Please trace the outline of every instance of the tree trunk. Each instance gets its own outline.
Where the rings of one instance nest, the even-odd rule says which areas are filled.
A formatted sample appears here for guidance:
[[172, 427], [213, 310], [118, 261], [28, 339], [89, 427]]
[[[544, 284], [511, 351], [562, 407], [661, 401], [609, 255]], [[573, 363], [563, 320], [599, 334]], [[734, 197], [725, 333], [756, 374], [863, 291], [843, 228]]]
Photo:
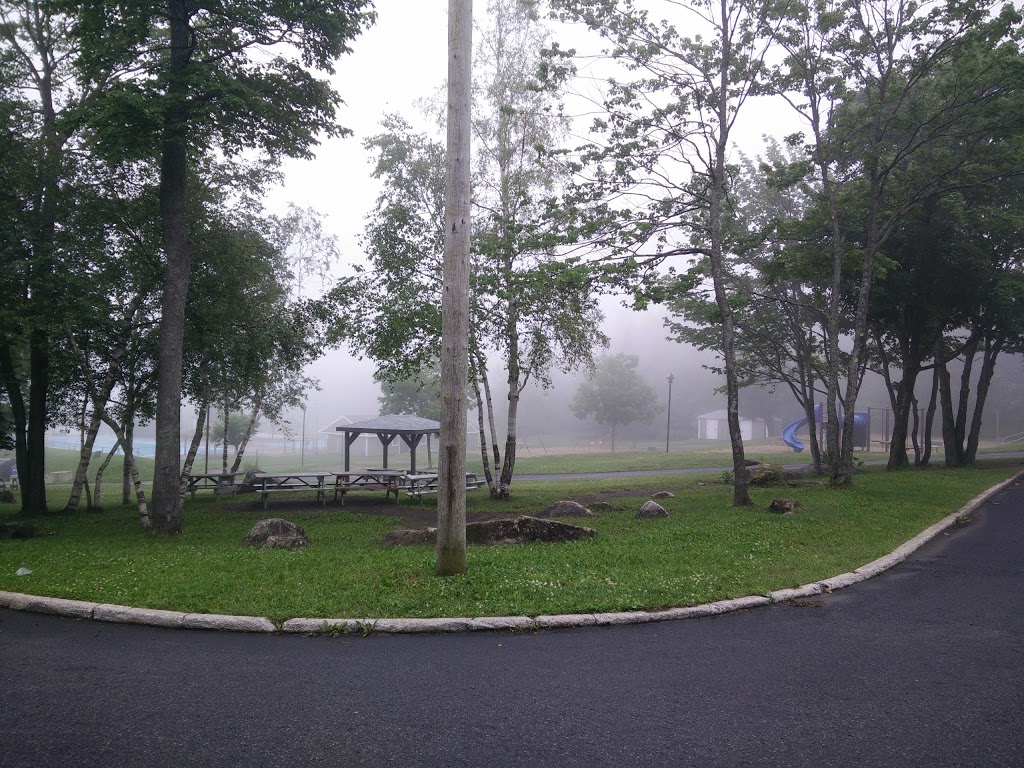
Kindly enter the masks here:
[[[890, 437], [890, 448], [887, 469], [893, 470], [910, 466], [906, 444], [908, 436], [908, 429], [911, 413], [916, 404], [914, 392], [920, 369], [916, 364], [906, 368], [903, 372], [903, 378], [896, 388], [896, 403], [893, 411], [894, 415], [893, 431]], [[916, 448], [916, 425], [917, 421], [915, 416], [915, 433], [914, 440]]]
[[472, 374], [471, 379], [477, 404], [477, 415], [479, 442], [484, 477], [491, 496], [495, 496], [496, 490], [487, 448], [484, 417], [484, 402], [481, 396], [480, 380], [482, 373], [482, 368], [474, 356], [474, 363], [471, 368]]
[[169, 48], [167, 90], [165, 98], [160, 187], [160, 210], [166, 261], [166, 270], [161, 301], [156, 418], [156, 445], [153, 490], [153, 524], [157, 531], [174, 536], [182, 532], [182, 512], [183, 498], [180, 487], [180, 414], [182, 383], [182, 356], [185, 312], [192, 257], [186, 202], [187, 194], [188, 156], [189, 88], [187, 80], [192, 49], [190, 43], [190, 20], [185, 0], [169, 0]]
[[[129, 387], [126, 395], [123, 426], [126, 444], [125, 453], [134, 451], [135, 407], [133, 387]], [[122, 466], [121, 488], [122, 492], [122, 505], [131, 505], [131, 497], [132, 481], [130, 468], [125, 461]]]
[[101, 415], [105, 410], [113, 389], [116, 384], [121, 359], [125, 351], [123, 347], [116, 348], [112, 351], [102, 387], [99, 391], [94, 390], [92, 377], [88, 370], [88, 359], [86, 354], [79, 349], [73, 337], [69, 337], [70, 345], [78, 355], [84, 373], [87, 390], [87, 397], [92, 403], [92, 413], [84, 437], [80, 451], [80, 457], [73, 484], [70, 497], [65, 507], [65, 512], [78, 512], [83, 488], [88, 482], [87, 473], [99, 427], [102, 423]]
[[945, 361], [936, 363], [936, 373], [939, 379], [940, 408], [943, 440], [945, 455], [945, 466], [950, 467], [962, 467], [963, 461], [956, 438], [956, 425], [952, 402], [951, 379]]
[[27, 423], [27, 437], [25, 445], [25, 470], [28, 476], [23, 476], [19, 467], [19, 485], [21, 493], [23, 514], [44, 514], [48, 512], [45, 491], [45, 434], [48, 410], [46, 403], [49, 386], [50, 367], [49, 356], [49, 339], [46, 332], [35, 330], [31, 333], [30, 352], [30, 370], [29, 407]]
[[192, 473], [192, 469], [198, 449], [202, 442], [204, 429], [206, 425], [206, 418], [208, 411], [208, 401], [204, 400], [200, 405], [197, 416], [196, 426], [187, 452], [183, 464], [179, 480], [182, 490], [183, 495], [187, 486], [188, 478]]
[[914, 465], [919, 467], [922, 453], [919, 440], [920, 426], [920, 422], [919, 403], [917, 399], [916, 394], [912, 394], [911, 409], [912, 427], [910, 436], [914, 453]]
[[959, 466], [966, 465], [967, 460], [964, 448], [967, 434], [969, 400], [971, 389], [971, 379], [974, 361], [981, 338], [975, 330], [964, 349], [964, 364], [961, 375], [959, 396], [954, 430], [954, 434], [958, 450]]
[[436, 574], [442, 576], [460, 574], [466, 571], [466, 389], [468, 374], [470, 214], [471, 177], [470, 154], [471, 133], [472, 39], [472, 0], [449, 0], [447, 155], [445, 207], [444, 289], [442, 303], [442, 336], [441, 379], [442, 405], [437, 510]]
[[140, 524], [143, 530], [148, 531], [154, 527], [149, 512], [144, 489], [134, 457], [129, 447], [124, 442], [124, 432], [121, 428], [109, 415], [103, 412], [103, 420], [114, 432], [124, 450], [124, 460], [129, 465], [137, 500]]
[[997, 339], [993, 342], [986, 337], [981, 368], [979, 375], [975, 405], [967, 438], [966, 448], [964, 452], [964, 462], [968, 465], [975, 464], [984, 409], [992, 379], [994, 375], [996, 360], [1003, 346], [1003, 339]]
[[14, 364], [10, 347], [7, 343], [0, 345], [0, 375], [2, 375], [5, 390], [12, 413], [15, 443], [15, 455], [19, 478], [20, 494], [22, 501], [21, 514], [30, 514], [32, 506], [26, 502], [26, 495], [33, 492], [21, 482], [20, 478], [27, 476], [28, 468], [27, 435], [27, 424], [28, 418], [20, 384]]
[[94, 484], [94, 491], [93, 496], [89, 504], [88, 511], [97, 513], [102, 512], [102, 503], [101, 499], [102, 479], [105, 472], [120, 446], [120, 441], [116, 441], [113, 447], [108, 453], [96, 472]]
[[223, 401], [223, 425], [222, 448], [222, 474], [228, 473], [228, 444], [230, 409], [226, 394]]
[[726, 156], [729, 139], [729, 126], [733, 118], [730, 113], [729, 96], [730, 92], [731, 44], [735, 30], [729, 28], [729, 0], [720, 0], [722, 35], [721, 64], [717, 86], [717, 102], [715, 106], [718, 133], [713, 137], [715, 156], [710, 169], [711, 179], [709, 214], [710, 263], [715, 296], [722, 323], [722, 351], [726, 376], [727, 416], [732, 452], [734, 481], [733, 502], [735, 506], [751, 505], [739, 414], [739, 382], [733, 313], [725, 283], [726, 273], [725, 262], [723, 209], [728, 199]]
[[[493, 401], [488, 379], [485, 372], [480, 379], [483, 385], [485, 401], [486, 402], [488, 427], [491, 443], [490, 442], [493, 459], [493, 465], [496, 471], [501, 465], [501, 455], [497, 435], [497, 431], [494, 416], [494, 410]], [[494, 483], [490, 488], [492, 498], [496, 498], [498, 491], [498, 484], [496, 479]]]
[[939, 377], [937, 365], [933, 370], [932, 384], [928, 407], [925, 419], [924, 446], [920, 465], [923, 467], [928, 466], [930, 461], [933, 442], [933, 425], [938, 399]]
[[508, 412], [507, 410], [508, 424], [505, 446], [504, 460], [502, 464], [502, 469], [498, 485], [498, 498], [507, 500], [510, 496], [510, 487], [514, 471], [517, 443], [517, 429], [518, 407], [520, 398], [518, 388], [513, 384], [511, 370], [516, 367], [510, 363], [509, 387], [510, 385]]
[[[254, 401], [251, 418], [244, 433], [237, 449], [235, 459], [230, 470], [231, 474], [239, 471], [243, 456], [248, 443], [255, 429], [262, 405], [262, 393]], [[429, 455], [429, 435], [428, 437], [428, 457]]]

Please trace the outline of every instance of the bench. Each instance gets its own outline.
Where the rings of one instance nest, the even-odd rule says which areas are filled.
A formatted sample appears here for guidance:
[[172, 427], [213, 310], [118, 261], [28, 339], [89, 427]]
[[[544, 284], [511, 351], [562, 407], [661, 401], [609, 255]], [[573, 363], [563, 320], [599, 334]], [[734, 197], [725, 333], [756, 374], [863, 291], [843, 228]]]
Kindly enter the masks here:
[[[439, 493], [438, 475], [434, 474], [425, 474], [423, 475], [408, 475], [403, 478], [405, 482], [398, 486], [400, 490], [404, 490], [408, 496], [418, 498], [421, 502], [424, 495]], [[475, 490], [486, 485], [486, 481], [479, 479], [475, 473], [466, 473], [466, 491]]]
[[283, 492], [314, 491], [317, 495], [317, 500], [321, 506], [325, 506], [327, 489], [326, 482], [326, 477], [333, 477], [333, 473], [327, 472], [319, 473], [305, 473], [281, 474], [259, 473], [255, 475], [255, 480], [260, 483], [259, 491], [264, 509], [267, 507], [269, 493]]
[[246, 473], [232, 473], [194, 473], [186, 476], [184, 491], [190, 493], [191, 499], [195, 501], [196, 491], [204, 489], [213, 489], [215, 495], [234, 494], [238, 493], [240, 488], [236, 483], [236, 478], [243, 476]]
[[338, 501], [339, 495], [343, 505], [345, 494], [351, 490], [385, 490], [386, 500], [393, 492], [397, 502], [399, 495], [399, 486], [403, 473], [398, 470], [371, 469], [335, 473], [334, 500]]

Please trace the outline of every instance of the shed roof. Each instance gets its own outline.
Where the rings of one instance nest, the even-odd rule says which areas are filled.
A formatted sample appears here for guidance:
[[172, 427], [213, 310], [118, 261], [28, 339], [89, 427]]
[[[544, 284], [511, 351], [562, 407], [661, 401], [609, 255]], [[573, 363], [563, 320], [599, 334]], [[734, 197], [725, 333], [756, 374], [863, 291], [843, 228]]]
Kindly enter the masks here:
[[[702, 414], [697, 417], [698, 419], [717, 420], [726, 420], [728, 417], [728, 412], [724, 409], [718, 410]], [[752, 418], [741, 414], [739, 418], [743, 421], [764, 421], [764, 419], [760, 417], [756, 417]]]

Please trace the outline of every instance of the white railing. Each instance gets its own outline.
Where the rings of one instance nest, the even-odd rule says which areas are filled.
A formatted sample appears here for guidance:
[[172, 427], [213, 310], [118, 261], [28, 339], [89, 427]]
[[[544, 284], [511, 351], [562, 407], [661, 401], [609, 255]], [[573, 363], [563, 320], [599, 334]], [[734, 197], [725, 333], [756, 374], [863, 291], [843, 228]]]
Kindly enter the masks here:
[[1005, 444], [1012, 443], [1024, 440], [1024, 431], [1016, 434], [1004, 437], [999, 438], [998, 441], [1001, 444]]

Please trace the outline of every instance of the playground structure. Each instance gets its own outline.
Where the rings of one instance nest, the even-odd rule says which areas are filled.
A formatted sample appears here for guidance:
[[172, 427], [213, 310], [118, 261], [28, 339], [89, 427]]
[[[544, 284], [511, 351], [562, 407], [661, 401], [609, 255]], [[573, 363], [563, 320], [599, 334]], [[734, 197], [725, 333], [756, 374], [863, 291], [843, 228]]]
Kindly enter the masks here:
[[[867, 412], [854, 412], [854, 447], [870, 452], [871, 438], [871, 408]], [[804, 451], [804, 444], [797, 436], [798, 431], [802, 428], [807, 426], [808, 420], [806, 415], [782, 427], [780, 438], [797, 453]], [[825, 440], [826, 422], [826, 414], [823, 407], [823, 403], [819, 403], [814, 406], [814, 418], [818, 433], [818, 445], [823, 445]], [[874, 409], [878, 410], [889, 410], [887, 409]]]

